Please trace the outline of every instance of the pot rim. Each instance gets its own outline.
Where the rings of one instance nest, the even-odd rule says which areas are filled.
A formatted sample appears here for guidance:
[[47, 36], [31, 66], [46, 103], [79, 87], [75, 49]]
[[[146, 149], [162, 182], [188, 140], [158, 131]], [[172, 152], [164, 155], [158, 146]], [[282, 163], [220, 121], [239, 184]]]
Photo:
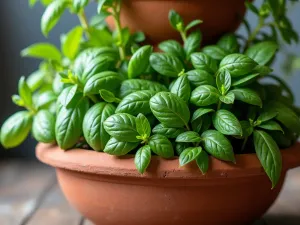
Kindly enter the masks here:
[[[36, 156], [40, 161], [53, 167], [78, 172], [91, 174], [138, 178], [144, 178], [153, 179], [157, 178], [172, 179], [205, 179], [228, 178], [236, 178], [254, 176], [266, 176], [264, 171], [256, 155], [257, 154], [239, 154], [235, 155], [236, 159], [236, 164], [222, 161], [212, 157], [210, 157], [210, 166], [208, 171], [204, 176], [199, 170], [195, 162], [193, 162], [183, 167], [179, 167], [178, 157], [174, 157], [173, 159], [166, 159], [156, 156], [152, 156], [151, 161], [147, 170], [143, 175], [139, 174], [134, 165], [134, 155], [128, 155], [120, 157], [116, 157], [105, 153], [81, 149], [73, 149], [70, 151], [64, 151], [55, 145], [39, 143], [36, 148]], [[289, 148], [281, 151], [283, 166], [283, 171], [299, 166], [300, 166], [300, 143], [297, 143]]]

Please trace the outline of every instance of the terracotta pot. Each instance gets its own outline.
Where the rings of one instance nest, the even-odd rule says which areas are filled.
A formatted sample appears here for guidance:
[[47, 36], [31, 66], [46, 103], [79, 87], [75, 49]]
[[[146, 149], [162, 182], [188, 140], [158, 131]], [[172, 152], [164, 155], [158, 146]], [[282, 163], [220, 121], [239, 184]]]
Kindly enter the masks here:
[[[122, 26], [128, 26], [133, 31], [144, 31], [150, 43], [155, 44], [168, 39], [180, 39], [180, 35], [170, 26], [168, 19], [168, 12], [172, 9], [176, 10], [183, 18], [186, 24], [191, 21], [196, 19], [200, 19], [204, 21], [200, 28], [203, 34], [204, 42], [213, 42], [225, 33], [235, 31], [244, 15], [246, 10], [243, 0], [161, 0], [122, 0], [121, 20]], [[107, 21], [110, 27], [114, 29], [113, 20], [110, 16]]]
[[282, 151], [283, 165], [282, 179], [275, 189], [271, 190], [271, 184], [264, 172], [255, 154], [236, 155], [237, 165], [227, 163], [211, 158], [211, 166], [207, 175], [201, 175], [196, 165], [192, 163], [184, 168], [178, 168], [178, 159], [166, 160], [154, 156], [147, 172], [143, 175], [138, 174], [135, 168], [132, 156], [118, 158], [102, 153], [84, 150], [63, 151], [56, 146], [38, 144], [36, 152], [37, 157], [43, 162], [52, 166], [56, 167], [58, 180], [61, 187], [69, 202], [85, 216], [97, 225], [180, 225], [184, 224], [193, 225], [218, 225], [222, 224], [239, 225], [246, 225], [261, 217], [275, 200], [279, 193], [287, 170], [300, 165], [300, 144]]

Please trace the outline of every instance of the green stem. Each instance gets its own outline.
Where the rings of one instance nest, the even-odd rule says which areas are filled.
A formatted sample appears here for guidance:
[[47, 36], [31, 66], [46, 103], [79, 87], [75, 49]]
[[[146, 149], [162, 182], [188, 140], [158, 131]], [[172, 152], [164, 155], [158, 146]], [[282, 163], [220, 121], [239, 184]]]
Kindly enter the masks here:
[[186, 42], [187, 37], [186, 32], [182, 31], [181, 32], [180, 31], [181, 37], [184, 43]]
[[222, 102], [219, 100], [217, 108], [217, 110], [220, 110], [222, 105]]
[[241, 151], [244, 151], [244, 149], [248, 140], [248, 137], [246, 137], [243, 142], [242, 146]]
[[84, 10], [82, 10], [78, 15], [79, 20], [81, 24], [81, 25], [85, 31], [87, 38], [90, 38], [89, 27], [88, 23]]
[[125, 48], [123, 41], [122, 29], [120, 20], [121, 2], [122, 1], [117, 1], [117, 6], [111, 10], [113, 11], [112, 14], [114, 20], [115, 26], [120, 38], [120, 43], [121, 41], [119, 48], [119, 52], [121, 61], [125, 60], [126, 57]]
[[262, 28], [265, 26], [264, 19], [260, 17], [259, 20], [259, 22], [257, 26], [254, 30], [250, 35], [246, 43], [244, 51], [245, 50], [246, 50], [253, 41], [261, 29]]
[[185, 124], [185, 126], [189, 132], [191, 130], [188, 124]]

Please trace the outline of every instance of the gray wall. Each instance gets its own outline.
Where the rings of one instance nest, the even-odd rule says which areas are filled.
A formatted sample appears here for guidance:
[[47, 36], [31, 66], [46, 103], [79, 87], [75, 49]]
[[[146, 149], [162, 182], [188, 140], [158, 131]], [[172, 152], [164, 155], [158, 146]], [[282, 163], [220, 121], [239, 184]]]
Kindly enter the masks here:
[[[1, 0], [0, 3], [0, 76], [0, 124], [11, 114], [18, 109], [11, 102], [11, 95], [15, 94], [17, 89], [17, 84], [18, 78], [22, 75], [28, 75], [36, 69], [40, 61], [37, 60], [21, 58], [19, 54], [20, 50], [35, 42], [49, 41], [57, 45], [59, 44], [59, 34], [67, 30], [79, 22], [77, 18], [66, 13], [62, 20], [50, 35], [48, 41], [43, 37], [40, 31], [40, 18], [43, 12], [43, 8], [40, 4], [31, 9], [28, 8], [27, 0]], [[34, 150], [35, 142], [30, 138], [23, 145], [15, 149], [4, 151], [0, 146], [0, 157], [4, 155], [9, 156], [19, 156], [30, 157], [34, 156]], [[296, 95], [296, 103], [300, 106], [300, 80], [299, 71], [291, 76], [285, 78], [292, 88]], [[290, 16], [294, 22], [299, 34], [300, 32], [300, 19], [299, 15], [300, 9], [300, 4], [299, 4], [290, 11]], [[284, 76], [280, 69], [283, 58], [282, 53], [275, 64], [274, 68], [277, 74]], [[286, 50], [300, 55], [300, 46], [289, 46]], [[95, 7], [92, 6], [87, 9], [87, 14], [90, 15], [95, 11]], [[255, 22], [253, 15], [248, 15], [252, 25]], [[239, 32], [244, 33], [243, 28]]]

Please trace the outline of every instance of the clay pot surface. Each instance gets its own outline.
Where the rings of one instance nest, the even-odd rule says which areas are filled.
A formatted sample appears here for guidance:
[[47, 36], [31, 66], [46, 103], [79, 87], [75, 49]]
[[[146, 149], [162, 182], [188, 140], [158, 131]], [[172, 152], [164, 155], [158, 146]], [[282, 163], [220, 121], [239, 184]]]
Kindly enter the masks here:
[[281, 180], [275, 189], [271, 190], [271, 184], [263, 170], [255, 154], [236, 155], [236, 165], [210, 158], [210, 169], [206, 175], [201, 174], [195, 163], [179, 168], [178, 163], [178, 158], [167, 160], [153, 156], [149, 167], [144, 175], [140, 175], [135, 169], [133, 156], [116, 157], [103, 153], [92, 151], [76, 149], [69, 151], [64, 151], [55, 145], [38, 144], [36, 154], [40, 161], [57, 168], [57, 175], [59, 183], [65, 195], [71, 204], [86, 217], [98, 225], [180, 225], [184, 224], [193, 225], [230, 225], [246, 225], [261, 217], [275, 200], [279, 193], [287, 170], [300, 165], [300, 145], [299, 143], [288, 149], [282, 150], [283, 168]]
[[[169, 39], [175, 39], [180, 40], [180, 34], [171, 27], [168, 20], [168, 14], [171, 9], [175, 10], [183, 17], [185, 24], [186, 24], [195, 19], [200, 19], [205, 22], [199, 26], [203, 34], [203, 39], [205, 43], [213, 43], [221, 36], [226, 33], [235, 31], [240, 24], [246, 10], [245, 8], [244, 1], [238, 0], [159, 0], [122, 0], [121, 19], [122, 26], [128, 26], [133, 31], [143, 31], [146, 35], [148, 42], [155, 45], [162, 41]], [[107, 20], [110, 27], [114, 28], [113, 20], [110, 16]]]

